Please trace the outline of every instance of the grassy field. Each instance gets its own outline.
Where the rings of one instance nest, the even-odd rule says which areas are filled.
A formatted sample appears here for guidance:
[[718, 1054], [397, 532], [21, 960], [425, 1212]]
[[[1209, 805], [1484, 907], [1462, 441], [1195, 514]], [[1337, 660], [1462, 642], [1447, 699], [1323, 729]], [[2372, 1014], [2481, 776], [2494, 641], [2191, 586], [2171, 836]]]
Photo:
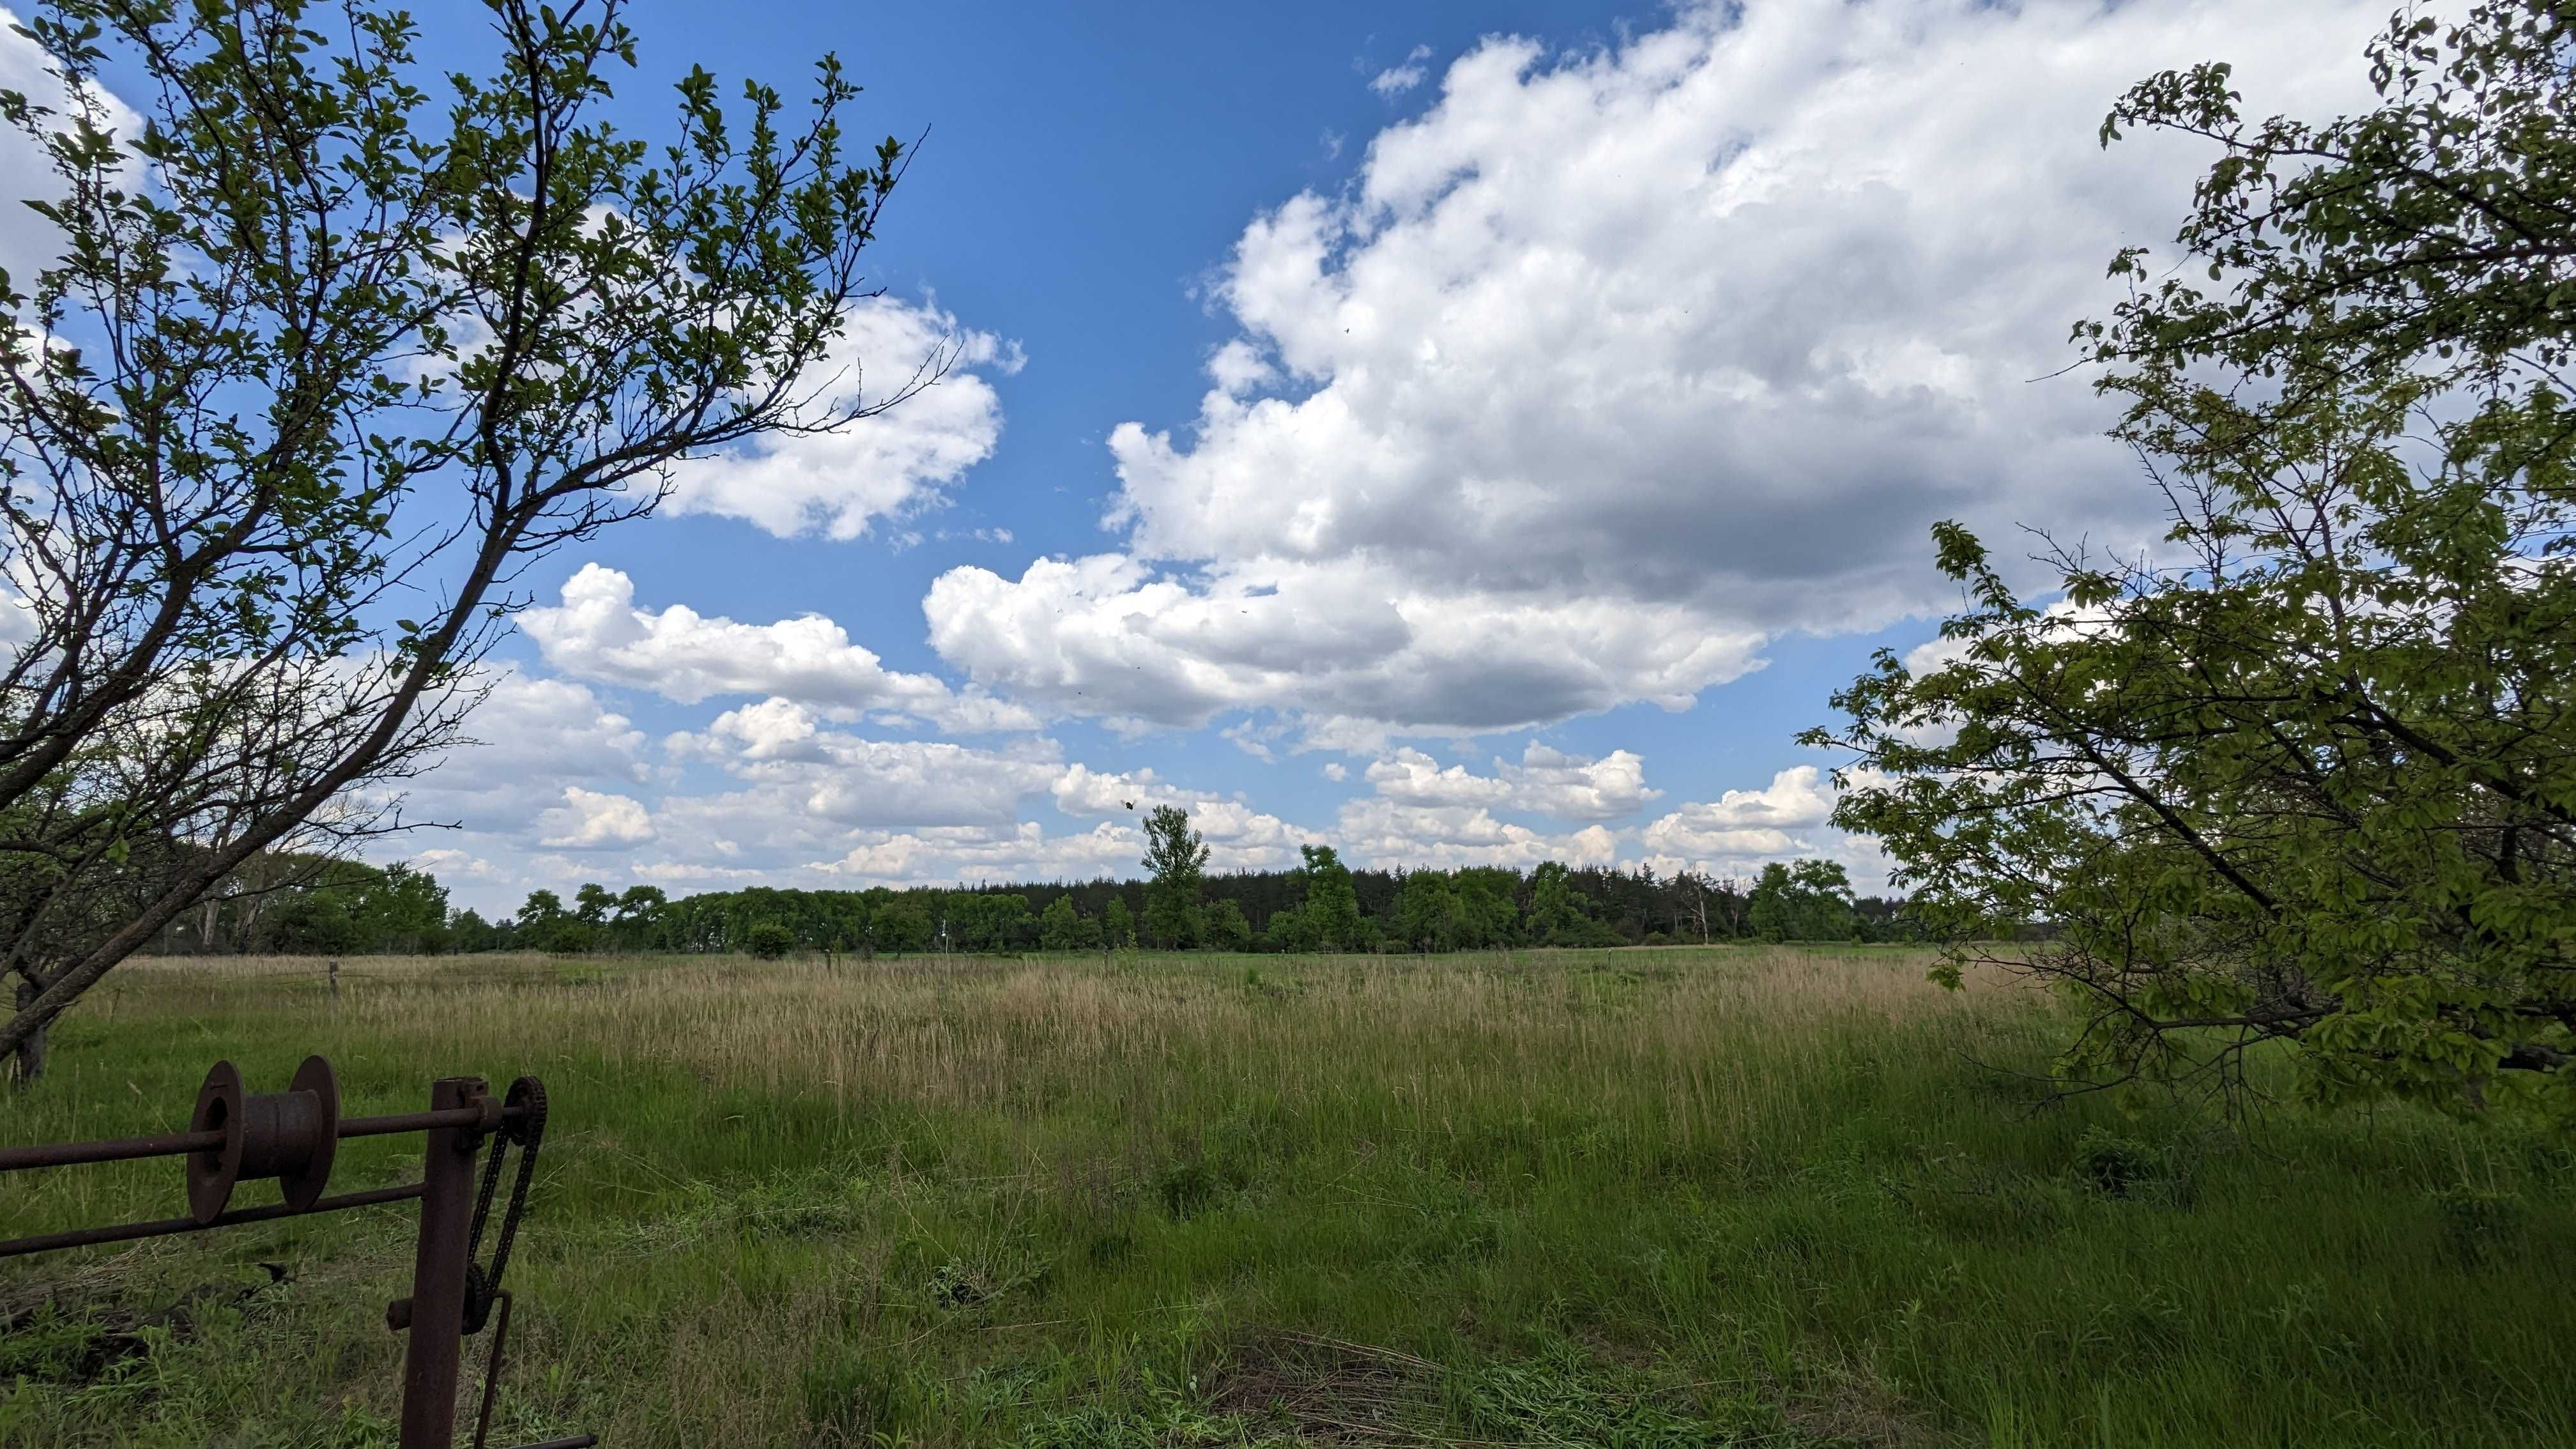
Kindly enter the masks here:
[[[591, 1429], [613, 1448], [781, 1445], [2576, 1445], [2576, 1156], [2564, 1140], [2461, 1128], [2405, 1110], [2323, 1117], [2287, 1108], [2235, 1126], [2104, 1095], [2052, 1107], [2037, 1083], [2054, 1027], [2047, 1002], [2000, 980], [1942, 994], [1905, 951], [1722, 948], [1408, 959], [1239, 957], [817, 962], [546, 960], [357, 961], [335, 1002], [310, 961], [135, 964], [56, 1033], [54, 1078], [6, 1107], [9, 1144], [178, 1127], [206, 1064], [229, 1055], [255, 1090], [277, 1090], [306, 1051], [333, 1059], [355, 1112], [414, 1108], [434, 1074], [543, 1075], [556, 1105], [537, 1199], [511, 1275], [520, 1300], [500, 1443]], [[339, 1447], [388, 1443], [399, 1345], [380, 1316], [408, 1279], [408, 1210], [394, 1208], [0, 1265], [0, 1443]], [[179, 1212], [178, 1168], [167, 1160], [0, 1180], [0, 1220], [11, 1233]], [[407, 1180], [418, 1146], [414, 1137], [345, 1146], [334, 1190]]]

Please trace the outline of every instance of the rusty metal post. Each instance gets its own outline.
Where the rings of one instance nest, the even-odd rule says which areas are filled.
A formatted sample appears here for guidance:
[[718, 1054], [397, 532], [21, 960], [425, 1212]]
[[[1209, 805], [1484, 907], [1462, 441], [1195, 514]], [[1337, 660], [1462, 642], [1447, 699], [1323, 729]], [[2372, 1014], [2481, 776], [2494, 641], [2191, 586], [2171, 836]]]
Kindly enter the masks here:
[[[476, 1152], [483, 1132], [475, 1125], [432, 1128], [426, 1135], [425, 1170], [411, 1299], [395, 1305], [391, 1317], [407, 1320], [408, 1334], [399, 1440], [400, 1449], [452, 1449], [461, 1357]], [[431, 1110], [479, 1106], [488, 1093], [483, 1078], [444, 1078], [433, 1084]]]

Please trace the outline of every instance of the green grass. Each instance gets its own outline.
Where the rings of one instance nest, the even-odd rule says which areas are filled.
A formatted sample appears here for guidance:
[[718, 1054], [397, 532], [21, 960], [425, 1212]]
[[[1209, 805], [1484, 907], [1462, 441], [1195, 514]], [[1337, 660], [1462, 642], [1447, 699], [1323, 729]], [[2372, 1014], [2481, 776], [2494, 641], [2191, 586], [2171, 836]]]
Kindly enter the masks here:
[[[2576, 1154], [2566, 1142], [2391, 1110], [2321, 1116], [2286, 1107], [2232, 1127], [2154, 1100], [2048, 1102], [2035, 1082], [2058, 1026], [2045, 1001], [1996, 979], [1942, 994], [1908, 952], [1727, 948], [1408, 959], [1229, 957], [786, 963], [516, 959], [352, 964], [336, 1004], [303, 962], [138, 965], [57, 1031], [54, 1079], [8, 1106], [11, 1144], [175, 1127], [207, 1063], [230, 1055], [255, 1090], [276, 1090], [307, 1050], [337, 1063], [353, 1113], [419, 1106], [432, 1075], [541, 1073], [556, 1104], [538, 1195], [511, 1277], [520, 1302], [498, 1442], [596, 1430], [610, 1446], [983, 1444], [2576, 1445]], [[383, 1301], [408, 1289], [407, 1213], [383, 1210], [0, 1265], [0, 1443], [271, 1446], [388, 1444], [400, 1342], [381, 1327]], [[178, 1169], [167, 1162], [56, 1170], [0, 1181], [0, 1219], [11, 1233], [178, 1212]], [[348, 1143], [334, 1190], [406, 1179], [417, 1138]]]

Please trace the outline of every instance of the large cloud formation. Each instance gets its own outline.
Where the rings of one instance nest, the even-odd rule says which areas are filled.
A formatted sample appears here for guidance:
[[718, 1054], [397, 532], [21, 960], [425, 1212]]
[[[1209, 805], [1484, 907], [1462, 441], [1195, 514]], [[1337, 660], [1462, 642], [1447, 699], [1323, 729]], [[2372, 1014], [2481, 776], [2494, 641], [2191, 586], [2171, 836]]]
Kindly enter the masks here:
[[520, 622], [553, 667], [574, 678], [648, 690], [680, 703], [695, 703], [716, 695], [781, 696], [851, 717], [859, 714], [918, 719], [955, 732], [1034, 728], [1036, 717], [1024, 707], [997, 701], [976, 690], [957, 693], [935, 676], [886, 670], [876, 654], [852, 642], [844, 628], [819, 614], [758, 625], [702, 615], [681, 604], [653, 612], [638, 607], [630, 576], [592, 562], [562, 584], [559, 604], [528, 609]]
[[2155, 139], [2099, 150], [2097, 122], [2124, 86], [2160, 68], [2228, 56], [2256, 105], [2313, 112], [2351, 102], [2358, 46], [2383, 8], [2363, 0], [2291, 0], [2257, 8], [2215, 0], [1757, 3], [1686, 7], [1668, 28], [1599, 50], [1554, 56], [1527, 39], [1493, 38], [1453, 62], [1427, 112], [1380, 133], [1346, 193], [1302, 193], [1247, 226], [1214, 294], [1239, 330], [1216, 354], [1194, 424], [1177, 433], [1126, 422], [1111, 434], [1123, 550], [1033, 563], [1016, 579], [968, 566], [941, 577], [925, 600], [934, 646], [978, 681], [1075, 713], [1193, 727], [1230, 711], [1278, 711], [1309, 744], [1508, 729], [1643, 700], [1674, 708], [1757, 665], [1763, 641], [1791, 630], [1862, 630], [1946, 601], [1928, 564], [1925, 528], [1946, 515], [1998, 530], [2017, 520], [2131, 545], [2152, 535], [2123, 454], [2101, 437], [2107, 410], [2066, 367], [2068, 325], [2111, 306], [2102, 268], [2116, 248], [2169, 236], [2207, 152]]
[[1642, 758], [1630, 750], [1617, 750], [1599, 760], [1572, 755], [1534, 741], [1528, 742], [1519, 763], [1497, 758], [1495, 775], [1479, 775], [1464, 765], [1441, 767], [1435, 758], [1418, 749], [1400, 748], [1366, 767], [1365, 778], [1380, 795], [1407, 806], [1498, 807], [1571, 820], [1608, 820], [1628, 815], [1662, 793], [1646, 786]]

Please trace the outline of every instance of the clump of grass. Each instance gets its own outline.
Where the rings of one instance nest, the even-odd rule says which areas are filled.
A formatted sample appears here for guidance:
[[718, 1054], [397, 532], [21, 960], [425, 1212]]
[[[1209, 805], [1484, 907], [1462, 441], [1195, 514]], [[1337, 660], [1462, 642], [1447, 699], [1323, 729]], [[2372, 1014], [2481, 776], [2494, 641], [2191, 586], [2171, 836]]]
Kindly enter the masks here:
[[2478, 1187], [2463, 1182], [2436, 1190], [2430, 1196], [2439, 1216], [2445, 1241], [2461, 1262], [2473, 1266], [2482, 1266], [2506, 1257], [2527, 1226], [2531, 1214], [2518, 1192]]
[[2197, 1191], [2202, 1164], [2213, 1138], [2220, 1135], [2215, 1124], [2190, 1123], [2156, 1143], [2102, 1124], [2086, 1128], [2076, 1144], [2078, 1174], [2088, 1187], [2106, 1197], [2174, 1206], [2189, 1206]]
[[1528, 1359], [1481, 1363], [1454, 1376], [1449, 1392], [1458, 1423], [1470, 1433], [1501, 1443], [1579, 1444], [1611, 1449], [1686, 1449], [1780, 1437], [1783, 1419], [1779, 1409], [1746, 1392], [1710, 1394], [1711, 1385], [1677, 1386], [1656, 1382], [1651, 1374], [1599, 1363], [1571, 1344], [1557, 1344]]
[[2131, 1137], [2098, 1126], [2087, 1129], [2076, 1145], [2082, 1170], [2091, 1187], [2113, 1198], [2128, 1198], [2142, 1186], [2163, 1176], [2163, 1155]]
[[1203, 1160], [1188, 1160], [1170, 1163], [1156, 1174], [1154, 1186], [1156, 1196], [1164, 1211], [1175, 1220], [1186, 1220], [1215, 1202], [1222, 1186], [1217, 1176]]

